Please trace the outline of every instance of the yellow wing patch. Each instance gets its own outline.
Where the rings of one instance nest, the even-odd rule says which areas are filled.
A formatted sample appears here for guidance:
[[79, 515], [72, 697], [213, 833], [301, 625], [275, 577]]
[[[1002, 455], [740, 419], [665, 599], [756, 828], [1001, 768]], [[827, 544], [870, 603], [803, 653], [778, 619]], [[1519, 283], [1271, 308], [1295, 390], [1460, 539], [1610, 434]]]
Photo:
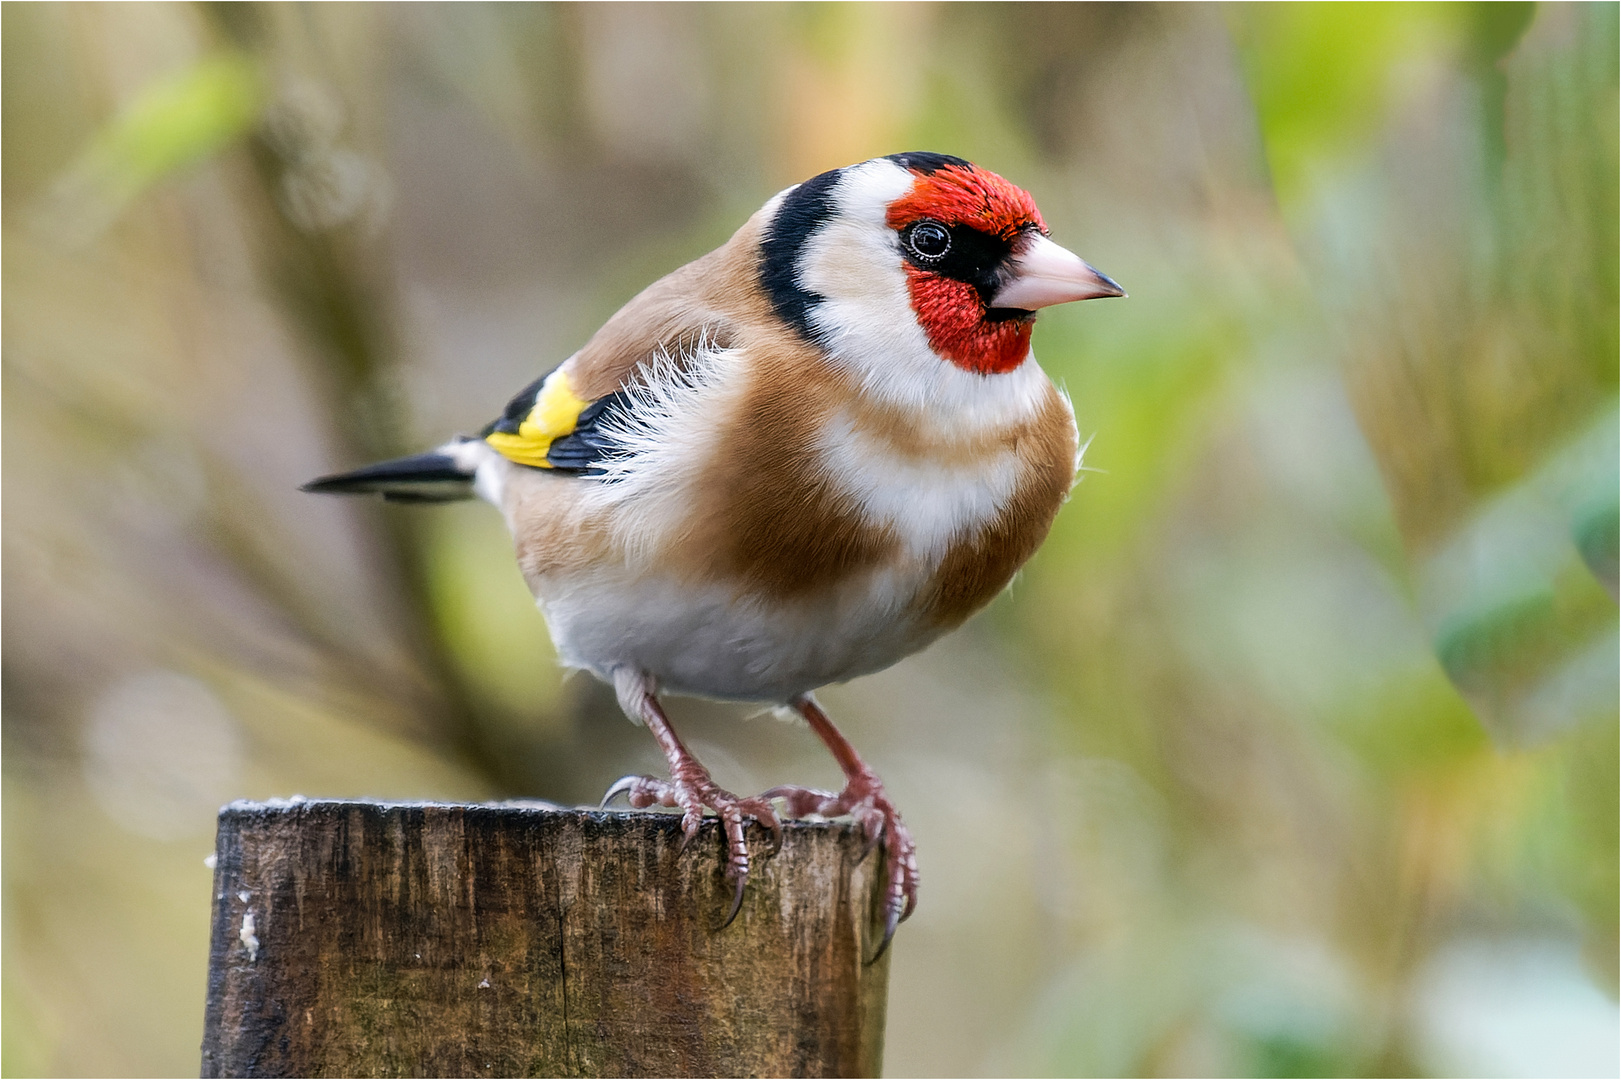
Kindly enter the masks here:
[[553, 442], [574, 432], [579, 416], [591, 404], [574, 393], [568, 375], [561, 368], [548, 376], [536, 396], [534, 404], [527, 416], [520, 422], [516, 433], [493, 431], [484, 440], [514, 463], [543, 468], [552, 468], [547, 456]]

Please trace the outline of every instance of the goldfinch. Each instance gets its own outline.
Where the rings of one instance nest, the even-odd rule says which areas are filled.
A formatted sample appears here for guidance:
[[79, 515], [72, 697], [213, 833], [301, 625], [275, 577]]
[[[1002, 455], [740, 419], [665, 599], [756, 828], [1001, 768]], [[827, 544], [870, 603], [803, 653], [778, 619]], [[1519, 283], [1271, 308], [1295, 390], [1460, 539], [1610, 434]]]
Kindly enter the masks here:
[[[887, 667], [956, 627], [996, 596], [1043, 541], [1075, 478], [1079, 440], [1071, 406], [1030, 355], [1035, 310], [1052, 304], [1125, 294], [1117, 284], [1053, 241], [1029, 193], [959, 157], [915, 151], [829, 171], [775, 195], [720, 248], [658, 280], [624, 306], [574, 355], [520, 392], [478, 438], [459, 437], [434, 451], [312, 481], [304, 489], [428, 502], [479, 496], [504, 513], [523, 574], [546, 620], [561, 661], [613, 684], [624, 712], [650, 729], [669, 762], [670, 778], [624, 777], [604, 797], [681, 809], [689, 841], [710, 809], [723, 823], [736, 916], [750, 867], [743, 826], [750, 816], [781, 838], [776, 801], [789, 817], [850, 815], [887, 853], [883, 950], [917, 901], [918, 875], [913, 841], [880, 781], [816, 703], [814, 690]], [[799, 713], [833, 753], [847, 780], [841, 793], [782, 786], [745, 799], [719, 788], [674, 732], [658, 700], [661, 692], [788, 706]]]

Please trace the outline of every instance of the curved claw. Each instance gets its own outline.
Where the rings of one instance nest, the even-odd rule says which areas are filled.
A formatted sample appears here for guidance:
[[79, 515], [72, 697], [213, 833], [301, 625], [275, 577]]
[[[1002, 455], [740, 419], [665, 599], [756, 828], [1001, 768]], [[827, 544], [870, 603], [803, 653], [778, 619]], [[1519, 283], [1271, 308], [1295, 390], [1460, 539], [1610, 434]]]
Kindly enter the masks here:
[[900, 906], [891, 904], [887, 912], [883, 937], [878, 948], [870, 959], [866, 961], [864, 966], [872, 966], [884, 955], [893, 938], [899, 923], [903, 919]]
[[740, 912], [747, 880], [746, 876], [739, 876], [736, 882], [733, 901], [728, 915], [717, 930], [723, 930], [730, 926]]
[[702, 821], [701, 816], [696, 824], [688, 824], [684, 817], [682, 832], [682, 838], [677, 849], [677, 855], [683, 854], [691, 842], [697, 835], [701, 827]]
[[772, 836], [772, 844], [770, 856], [774, 857], [779, 854], [784, 844], [785, 834], [783, 825], [767, 801], [764, 805], [763, 812], [759, 809], [751, 809], [752, 815], [758, 823], [768, 829]]
[[642, 778], [637, 775], [627, 775], [614, 782], [604, 795], [599, 805], [599, 809], [606, 809], [611, 801], [619, 795], [629, 793]]
[[789, 818], [815, 813], [825, 817], [849, 814], [861, 830], [863, 843], [856, 865], [862, 865], [875, 850], [884, 849], [888, 854], [880, 871], [885, 877], [884, 888], [885, 928], [878, 950], [868, 963], [876, 962], [886, 951], [899, 923], [910, 917], [917, 904], [918, 881], [914, 844], [906, 827], [883, 791], [881, 783], [874, 774], [864, 773], [851, 778], [844, 791], [836, 795], [815, 789], [787, 786], [774, 787], [760, 795], [761, 799], [783, 798]]

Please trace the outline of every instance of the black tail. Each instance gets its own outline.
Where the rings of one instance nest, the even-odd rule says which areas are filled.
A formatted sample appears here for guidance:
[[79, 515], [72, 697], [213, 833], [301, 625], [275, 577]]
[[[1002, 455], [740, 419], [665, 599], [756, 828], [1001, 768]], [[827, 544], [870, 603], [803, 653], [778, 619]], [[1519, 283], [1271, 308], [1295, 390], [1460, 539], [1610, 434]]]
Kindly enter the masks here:
[[318, 493], [357, 494], [382, 494], [386, 500], [404, 502], [449, 502], [473, 497], [473, 474], [462, 469], [451, 455], [436, 451], [373, 464], [350, 472], [322, 477], [302, 485], [301, 490]]

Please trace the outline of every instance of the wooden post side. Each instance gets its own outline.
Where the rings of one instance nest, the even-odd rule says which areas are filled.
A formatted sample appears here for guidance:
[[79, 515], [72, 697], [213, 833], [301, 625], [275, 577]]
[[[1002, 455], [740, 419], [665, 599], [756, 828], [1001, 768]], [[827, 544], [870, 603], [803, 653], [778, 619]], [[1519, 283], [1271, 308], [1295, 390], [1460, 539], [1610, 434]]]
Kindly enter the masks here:
[[792, 823], [776, 858], [762, 829], [751, 829], [755, 870], [735, 924], [716, 930], [730, 904], [717, 823], [710, 821], [684, 853], [677, 818], [667, 815], [542, 809], [525, 806], [304, 801], [287, 804], [233, 804], [221, 812], [216, 856], [214, 917], [202, 1066], [203, 1076], [701, 1076], [876, 1075], [880, 1069], [888, 961], [862, 966], [876, 947], [879, 858], [861, 861], [861, 838], [847, 825]]

